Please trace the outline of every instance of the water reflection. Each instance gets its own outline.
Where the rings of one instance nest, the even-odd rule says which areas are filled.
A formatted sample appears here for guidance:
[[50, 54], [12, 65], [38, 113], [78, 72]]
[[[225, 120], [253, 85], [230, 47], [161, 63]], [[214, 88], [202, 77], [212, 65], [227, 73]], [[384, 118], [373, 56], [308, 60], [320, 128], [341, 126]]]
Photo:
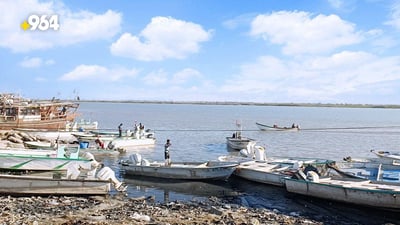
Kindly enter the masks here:
[[166, 202], [178, 200], [189, 200], [206, 198], [212, 196], [222, 197], [227, 196], [237, 196], [239, 193], [232, 188], [229, 182], [221, 181], [206, 182], [200, 181], [193, 181], [169, 179], [154, 178], [139, 176], [125, 176], [124, 181], [130, 188], [128, 191], [128, 195], [138, 196], [143, 195], [153, 195], [156, 201], [161, 202]]

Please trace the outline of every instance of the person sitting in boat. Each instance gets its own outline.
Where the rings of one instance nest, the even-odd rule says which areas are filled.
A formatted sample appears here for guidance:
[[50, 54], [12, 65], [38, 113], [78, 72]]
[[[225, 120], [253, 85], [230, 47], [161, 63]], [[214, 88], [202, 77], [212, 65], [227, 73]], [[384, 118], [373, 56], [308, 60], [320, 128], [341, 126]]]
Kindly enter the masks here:
[[272, 126], [275, 128], [279, 127], [275, 124]]
[[104, 142], [99, 139], [101, 138], [97, 137], [97, 140], [96, 138], [95, 143], [102, 149], [104, 149]]
[[292, 128], [296, 128], [296, 126], [294, 122], [292, 125]]

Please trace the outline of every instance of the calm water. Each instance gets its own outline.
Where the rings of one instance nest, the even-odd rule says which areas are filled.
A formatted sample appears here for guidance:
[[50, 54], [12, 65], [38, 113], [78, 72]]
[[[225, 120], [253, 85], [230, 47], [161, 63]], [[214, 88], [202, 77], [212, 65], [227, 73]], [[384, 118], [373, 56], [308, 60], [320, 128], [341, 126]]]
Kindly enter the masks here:
[[[365, 108], [361, 109], [345, 108], [303, 107], [247, 106], [237, 106], [170, 104], [99, 103], [81, 103], [79, 110], [82, 118], [98, 121], [100, 129], [116, 129], [120, 122], [124, 124], [123, 129], [132, 129], [135, 122], [144, 124], [146, 129], [152, 129], [156, 133], [157, 143], [155, 147], [134, 149], [130, 152], [139, 152], [144, 157], [150, 160], [163, 161], [163, 146], [167, 138], [172, 141], [171, 154], [172, 160], [185, 161], [214, 160], [221, 155], [238, 153], [227, 150], [225, 136], [231, 136], [236, 127], [236, 121], [240, 121], [243, 130], [242, 135], [258, 140], [258, 144], [266, 147], [269, 156], [315, 157], [339, 160], [346, 156], [357, 158], [373, 157], [370, 149], [377, 149], [400, 152], [400, 109], [377, 109]], [[152, 179], [128, 178], [118, 174], [129, 186], [128, 194], [133, 197], [154, 195], [157, 201], [180, 200], [190, 200], [212, 195], [230, 195], [238, 192], [246, 194], [243, 197], [249, 206], [273, 208], [288, 212], [301, 212], [317, 215], [323, 213], [341, 216], [361, 223], [380, 224], [387, 220], [393, 223], [398, 218], [393, 219], [393, 215], [384, 213], [373, 214], [366, 209], [361, 210], [341, 204], [330, 203], [328, 209], [325, 202], [315, 200], [311, 201], [300, 197], [290, 197], [284, 190], [239, 179], [232, 179], [228, 182], [213, 184], [198, 182], [186, 182], [174, 183]], [[300, 132], [265, 132], [258, 129], [255, 122], [272, 125], [289, 126], [293, 123], [299, 124], [302, 129]], [[119, 167], [118, 160], [128, 155], [122, 155], [116, 158], [109, 157], [99, 158], [118, 172]]]

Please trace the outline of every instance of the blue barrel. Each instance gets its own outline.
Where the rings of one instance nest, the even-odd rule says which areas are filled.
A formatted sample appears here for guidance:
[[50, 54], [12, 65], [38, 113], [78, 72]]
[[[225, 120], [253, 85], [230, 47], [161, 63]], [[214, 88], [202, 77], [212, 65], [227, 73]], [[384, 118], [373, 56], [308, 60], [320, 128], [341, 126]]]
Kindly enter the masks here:
[[79, 145], [80, 143], [80, 148], [83, 149], [84, 149], [88, 148], [89, 144], [89, 142], [80, 142]]

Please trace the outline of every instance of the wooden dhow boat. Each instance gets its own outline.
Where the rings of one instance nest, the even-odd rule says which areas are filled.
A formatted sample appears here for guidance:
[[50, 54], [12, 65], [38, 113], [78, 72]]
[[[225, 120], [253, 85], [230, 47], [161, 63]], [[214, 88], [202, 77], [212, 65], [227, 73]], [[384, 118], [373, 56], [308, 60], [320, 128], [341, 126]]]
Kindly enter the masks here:
[[124, 171], [125, 175], [153, 177], [169, 179], [194, 180], [224, 180], [228, 179], [235, 169], [237, 165], [236, 163], [228, 163], [215, 161], [203, 162], [173, 162], [169, 165], [167, 165], [163, 162], [150, 162], [146, 159], [142, 159], [140, 154], [136, 153], [131, 155], [128, 160], [124, 160], [120, 162]]
[[24, 98], [14, 94], [0, 94], [0, 129], [9, 130], [16, 128], [52, 129], [54, 130], [65, 129], [67, 125], [74, 121], [74, 120], [77, 115], [76, 111], [80, 104], [70, 101], [63, 101], [55, 99], [49, 100], [32, 100]]

